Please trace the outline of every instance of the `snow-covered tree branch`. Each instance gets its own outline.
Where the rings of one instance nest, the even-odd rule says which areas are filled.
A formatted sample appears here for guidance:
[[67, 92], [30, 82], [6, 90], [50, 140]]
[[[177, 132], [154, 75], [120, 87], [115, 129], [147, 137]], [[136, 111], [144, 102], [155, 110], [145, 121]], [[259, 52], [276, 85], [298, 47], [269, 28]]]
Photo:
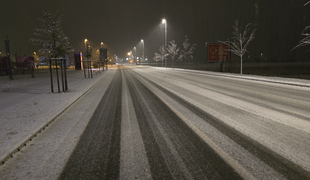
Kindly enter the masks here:
[[163, 45], [159, 47], [159, 53], [155, 52], [155, 55], [153, 59], [156, 61], [156, 65], [157, 67], [157, 62], [159, 61], [163, 61], [169, 54], [169, 52], [168, 54], [164, 45]]
[[43, 19], [39, 18], [39, 19], [42, 23], [42, 29], [35, 29], [35, 33], [32, 35], [36, 36], [36, 38], [32, 38], [28, 41], [32, 43], [32, 44], [41, 46], [41, 49], [38, 50], [41, 51], [41, 55], [45, 57], [60, 57], [65, 55], [74, 51], [73, 47], [69, 44], [69, 39], [63, 32], [60, 25], [62, 20], [62, 15], [58, 15], [58, 11], [53, 15], [48, 12], [43, 12]]
[[249, 34], [251, 23], [247, 24], [243, 32], [242, 33], [242, 28], [238, 26], [238, 20], [236, 20], [235, 23], [234, 27], [233, 25], [234, 30], [232, 33], [233, 37], [232, 38], [231, 37], [232, 41], [218, 41], [220, 42], [229, 45], [230, 47], [231, 48], [226, 51], [230, 51], [240, 57], [241, 61], [241, 68], [240, 72], [242, 75], [242, 58], [243, 56], [247, 51], [248, 53], [247, 48], [250, 42], [254, 39], [254, 34], [255, 36], [256, 29], [255, 29]]
[[186, 68], [186, 62], [189, 58], [193, 58], [193, 55], [192, 55], [195, 49], [195, 46], [197, 46], [197, 44], [192, 44], [192, 45], [188, 42], [189, 40], [187, 36], [185, 36], [185, 40], [182, 45], [183, 45], [183, 48], [185, 49], [181, 50], [178, 60], [183, 60], [184, 58], [185, 64], [185, 70]]
[[[306, 36], [301, 40], [300, 40], [298, 44], [291, 50], [293, 50], [299, 47], [309, 45], [310, 43], [310, 26], [309, 26], [305, 27], [305, 28], [301, 34], [301, 35]], [[309, 1], [303, 6], [307, 6], [305, 5], [310, 4], [310, 1]]]
[[168, 45], [167, 50], [169, 54], [170, 57], [171, 55], [172, 59], [172, 68], [174, 68], [174, 62], [175, 56], [177, 56], [180, 49], [181, 48], [177, 48], [177, 44], [176, 44], [175, 40], [172, 40]]

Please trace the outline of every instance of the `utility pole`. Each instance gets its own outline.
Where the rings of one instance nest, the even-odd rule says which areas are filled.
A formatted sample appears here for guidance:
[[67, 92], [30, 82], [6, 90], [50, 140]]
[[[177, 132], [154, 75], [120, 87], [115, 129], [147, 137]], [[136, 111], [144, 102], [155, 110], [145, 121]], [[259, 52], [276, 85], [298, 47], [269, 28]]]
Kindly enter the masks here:
[[9, 77], [10, 80], [13, 80], [12, 70], [10, 57], [9, 42], [7, 34], [6, 36], [6, 40], [4, 40], [5, 42], [6, 49], [7, 61], [7, 65]]

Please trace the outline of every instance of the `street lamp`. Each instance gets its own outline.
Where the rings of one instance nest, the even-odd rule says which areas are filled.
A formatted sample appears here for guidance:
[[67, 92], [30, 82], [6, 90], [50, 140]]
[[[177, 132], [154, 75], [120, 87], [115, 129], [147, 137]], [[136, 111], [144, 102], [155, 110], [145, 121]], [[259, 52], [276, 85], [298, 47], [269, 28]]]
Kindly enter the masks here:
[[104, 43], [102, 41], [101, 44], [101, 48], [102, 48]]
[[88, 46], [87, 41], [89, 40], [85, 39], [84, 42], [85, 42], [86, 54], [86, 59], [87, 61], [88, 50]]
[[[134, 47], [135, 52], [135, 56], [133, 56], [133, 57], [135, 61], [136, 51], [136, 47]], [[137, 65], [137, 62], [136, 63]]]
[[145, 59], [144, 54], [144, 40], [142, 38], [141, 41], [143, 44], [143, 56], [142, 54], [143, 60]]
[[[164, 46], [165, 44], [165, 49], [167, 49], [167, 23], [166, 19], [162, 19], [162, 24], [165, 24], [165, 43]], [[165, 56], [165, 65], [167, 68], [167, 59]]]

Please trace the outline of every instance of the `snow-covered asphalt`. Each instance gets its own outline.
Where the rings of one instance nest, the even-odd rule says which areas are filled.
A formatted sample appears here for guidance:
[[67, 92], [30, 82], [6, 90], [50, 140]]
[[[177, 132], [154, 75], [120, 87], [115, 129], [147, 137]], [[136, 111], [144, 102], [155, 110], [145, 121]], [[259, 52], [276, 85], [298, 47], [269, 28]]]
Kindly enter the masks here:
[[13, 157], [0, 166], [0, 179], [160, 179], [310, 179], [310, 89], [307, 81], [303, 81], [301, 86], [292, 86], [298, 82], [282, 83], [271, 83], [257, 77], [254, 81], [245, 76], [240, 77], [229, 75], [221, 76], [215, 73], [198, 73], [194, 71], [185, 71], [169, 69], [133, 66], [119, 66], [114, 69], [104, 73], [97, 83], [75, 103], [60, 116], [44, 131]]

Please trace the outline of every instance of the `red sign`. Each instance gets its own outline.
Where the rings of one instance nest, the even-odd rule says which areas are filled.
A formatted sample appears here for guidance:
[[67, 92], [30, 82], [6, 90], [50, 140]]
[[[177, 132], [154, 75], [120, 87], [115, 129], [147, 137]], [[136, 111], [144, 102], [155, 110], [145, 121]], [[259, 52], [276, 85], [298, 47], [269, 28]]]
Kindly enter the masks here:
[[218, 43], [207, 43], [207, 60], [208, 62], [225, 61], [230, 61], [230, 53], [229, 49], [230, 49], [229, 45]]

